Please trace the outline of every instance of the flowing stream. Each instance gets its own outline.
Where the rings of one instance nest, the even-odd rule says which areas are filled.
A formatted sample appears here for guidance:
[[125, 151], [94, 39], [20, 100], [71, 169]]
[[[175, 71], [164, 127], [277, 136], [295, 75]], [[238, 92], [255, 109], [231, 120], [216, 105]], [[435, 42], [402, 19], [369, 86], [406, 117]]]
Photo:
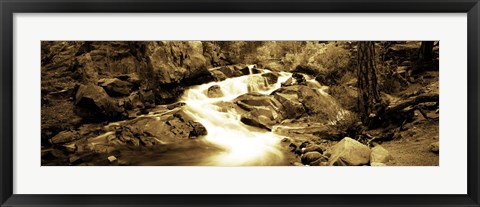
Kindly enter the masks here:
[[[259, 79], [263, 79], [260, 74], [254, 74], [233, 78], [229, 78], [220, 82], [213, 82], [193, 87], [185, 91], [180, 100], [186, 103], [185, 110], [193, 119], [199, 122], [206, 127], [208, 134], [202, 138], [206, 141], [222, 149], [222, 152], [216, 154], [205, 159], [203, 165], [237, 166], [240, 165], [282, 165], [284, 161], [283, 154], [279, 147], [281, 137], [271, 132], [246, 125], [240, 121], [240, 116], [236, 110], [219, 106], [225, 102], [229, 102], [237, 97], [250, 91], [254, 91], [264, 94], [269, 94], [280, 87], [282, 82], [291, 77], [291, 73], [282, 72], [279, 77], [277, 83], [259, 84]], [[217, 98], [210, 98], [205, 94], [209, 87], [218, 85], [224, 95]], [[271, 71], [265, 70], [266, 74]]]

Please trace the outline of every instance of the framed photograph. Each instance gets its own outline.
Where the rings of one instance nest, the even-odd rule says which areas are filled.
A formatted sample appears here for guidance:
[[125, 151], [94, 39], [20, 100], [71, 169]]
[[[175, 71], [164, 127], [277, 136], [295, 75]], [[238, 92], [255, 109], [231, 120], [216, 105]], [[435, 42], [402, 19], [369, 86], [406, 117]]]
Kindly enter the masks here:
[[1, 147], [0, 206], [269, 206], [390, 206], [480, 206], [479, 197], [478, 89], [479, 9], [478, 0], [389, 1], [349, 0], [335, 2], [318, 0], [296, 2], [285, 0], [235, 1], [187, 0], [177, 1], [157, 0], [137, 2], [129, 0], [57, 1], [0, 1], [2, 19], [1, 28]]

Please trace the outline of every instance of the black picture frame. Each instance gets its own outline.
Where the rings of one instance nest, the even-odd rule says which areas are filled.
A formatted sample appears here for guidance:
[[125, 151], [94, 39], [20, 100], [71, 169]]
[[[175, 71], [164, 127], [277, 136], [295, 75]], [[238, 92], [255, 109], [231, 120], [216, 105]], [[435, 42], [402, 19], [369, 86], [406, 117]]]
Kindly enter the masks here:
[[[1, 18], [1, 52], [0, 56], [1, 68], [0, 111], [1, 119], [0, 132], [1, 136], [0, 147], [0, 186], [0, 206], [187, 206], [312, 206], [376, 206], [380, 205], [393, 206], [480, 206], [479, 195], [479, 117], [479, 39], [479, 20], [480, 6], [478, 0], [407, 0], [403, 1], [395, 0], [339, 0], [335, 1], [327, 0], [232, 0], [228, 1], [214, 0], [90, 0], [81, 1], [53, 0], [0, 0]], [[254, 13], [258, 12], [275, 13], [282, 12], [297, 13], [316, 12], [339, 13], [468, 13], [468, 154], [468, 193], [464, 195], [302, 195], [27, 195], [13, 194], [13, 120], [13, 94], [13, 13], [115, 13], [117, 12], [136, 13], [145, 13], [162, 12], [166, 13], [209, 12], [223, 12]]]

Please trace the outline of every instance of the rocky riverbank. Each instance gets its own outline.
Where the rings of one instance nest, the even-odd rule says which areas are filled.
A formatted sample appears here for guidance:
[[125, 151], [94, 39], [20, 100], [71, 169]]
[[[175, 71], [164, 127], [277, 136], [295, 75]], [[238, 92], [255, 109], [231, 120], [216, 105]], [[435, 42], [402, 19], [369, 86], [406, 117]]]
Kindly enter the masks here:
[[[247, 64], [233, 64], [226, 54], [209, 42], [42, 42], [42, 165], [303, 165], [316, 166], [339, 165], [368, 165], [372, 166], [399, 165], [407, 164], [399, 146], [409, 147], [412, 142], [400, 142], [417, 130], [416, 126], [426, 129], [438, 129], [438, 106], [407, 109], [402, 116], [412, 116], [407, 122], [378, 129], [368, 129], [360, 123], [355, 112], [357, 92], [353, 78], [336, 85], [326, 85], [325, 76], [314, 74], [301, 67], [290, 69], [285, 65], [274, 63], [262, 64], [271, 70]], [[396, 94], [383, 94], [390, 103], [396, 103], [407, 97], [425, 93], [438, 92], [438, 72], [414, 76], [414, 82], [421, 76], [422, 82]], [[419, 148], [434, 158], [412, 165], [438, 165], [438, 135], [431, 134], [436, 140], [430, 137], [421, 139]]]

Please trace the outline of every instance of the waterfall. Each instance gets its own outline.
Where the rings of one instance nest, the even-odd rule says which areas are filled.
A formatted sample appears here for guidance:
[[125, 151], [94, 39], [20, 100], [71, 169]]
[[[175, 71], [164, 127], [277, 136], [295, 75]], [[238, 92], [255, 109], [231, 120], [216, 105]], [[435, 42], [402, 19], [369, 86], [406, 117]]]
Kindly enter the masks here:
[[[249, 67], [250, 71], [250, 75], [227, 79], [219, 82], [213, 82], [193, 87], [187, 90], [180, 100], [186, 103], [185, 110], [193, 119], [199, 122], [206, 127], [209, 134], [203, 137], [204, 140], [224, 150], [223, 152], [210, 157], [206, 158], [204, 165], [236, 166], [241, 165], [271, 165], [284, 164], [283, 154], [279, 148], [280, 136], [268, 131], [263, 130], [243, 124], [240, 120], [240, 116], [235, 109], [222, 107], [221, 105], [231, 101], [241, 95], [253, 91], [264, 94], [269, 94], [280, 87], [282, 82], [291, 77], [291, 73], [280, 73], [277, 83], [271, 84], [260, 82], [264, 78], [259, 74], [252, 74], [252, 67]], [[218, 85], [223, 95], [219, 97], [209, 98], [205, 92], [213, 85]], [[264, 69], [264, 74], [270, 71]]]

